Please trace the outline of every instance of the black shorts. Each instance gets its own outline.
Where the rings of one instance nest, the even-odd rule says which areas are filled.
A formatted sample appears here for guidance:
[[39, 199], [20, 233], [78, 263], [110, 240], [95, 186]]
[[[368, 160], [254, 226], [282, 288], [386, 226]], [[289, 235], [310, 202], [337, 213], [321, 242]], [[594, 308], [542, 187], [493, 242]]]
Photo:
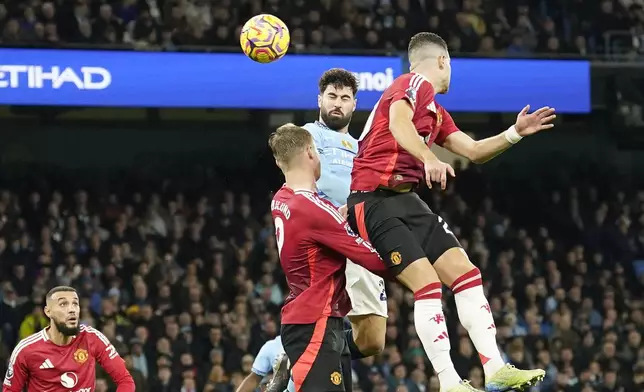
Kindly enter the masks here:
[[281, 329], [281, 337], [283, 346], [291, 364], [291, 374], [297, 391], [308, 392], [352, 391], [351, 358], [348, 352], [344, 331], [343, 319], [335, 317], [331, 318], [324, 317], [314, 324], [282, 324]]
[[421, 258], [426, 257], [433, 263], [448, 249], [461, 246], [459, 242], [443, 219], [432, 211], [424, 201], [414, 192], [399, 193], [392, 191], [380, 189], [372, 192], [360, 192], [352, 193], [348, 199], [348, 221], [352, 229], [365, 239], [369, 240], [387, 265], [391, 268], [395, 275], [399, 274], [408, 265]]

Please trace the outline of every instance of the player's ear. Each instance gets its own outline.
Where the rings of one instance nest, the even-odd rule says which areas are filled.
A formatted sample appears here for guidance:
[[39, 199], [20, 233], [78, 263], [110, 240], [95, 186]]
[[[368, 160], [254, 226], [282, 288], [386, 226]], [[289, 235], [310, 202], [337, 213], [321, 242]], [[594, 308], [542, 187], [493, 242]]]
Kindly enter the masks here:
[[45, 305], [44, 309], [44, 313], [49, 319], [50, 317], [50, 311], [47, 305], [46, 307]]
[[357, 99], [354, 99], [353, 102], [352, 112], [356, 112], [355, 111], [357, 107]]
[[445, 55], [442, 55], [438, 56], [438, 65], [441, 70], [445, 68], [446, 66], [447, 58]]
[[317, 97], [318, 108], [321, 109], [322, 107], [322, 95], [319, 94]]

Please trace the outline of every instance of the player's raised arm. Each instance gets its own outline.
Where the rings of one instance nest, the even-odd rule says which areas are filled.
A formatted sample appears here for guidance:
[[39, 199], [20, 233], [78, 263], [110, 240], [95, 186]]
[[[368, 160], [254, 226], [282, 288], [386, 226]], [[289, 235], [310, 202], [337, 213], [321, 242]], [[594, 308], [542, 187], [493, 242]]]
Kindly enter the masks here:
[[[516, 123], [505, 131], [494, 136], [476, 141], [463, 132], [454, 132], [449, 134], [443, 143], [443, 147], [454, 153], [464, 157], [477, 164], [484, 163], [499, 155], [521, 140], [524, 137], [554, 127], [552, 123], [556, 117], [554, 108], [547, 107], [543, 107], [530, 114], [528, 112], [530, 107], [528, 105], [518, 114]], [[443, 127], [449, 126], [448, 122], [444, 120]], [[450, 115], [451, 124], [455, 127]]]
[[6, 374], [4, 380], [2, 390], [4, 392], [22, 392], [26, 385], [28, 377], [28, 369], [25, 356], [27, 354], [22, 350], [29, 345], [30, 339], [33, 341], [35, 335], [32, 336], [20, 341], [13, 351], [9, 360]]
[[327, 247], [341, 254], [352, 261], [379, 276], [386, 278], [390, 278], [390, 272], [371, 245], [365, 240], [354, 233], [353, 232], [346, 221], [334, 207], [326, 203], [313, 194], [301, 192], [301, 194], [309, 200], [310, 204], [310, 215], [314, 224], [312, 228], [311, 234], [314, 240]]
[[115, 348], [105, 336], [100, 331], [88, 326], [82, 326], [83, 330], [90, 336], [91, 348], [98, 363], [102, 366], [112, 379], [117, 386], [116, 392], [135, 392], [135, 384], [133, 379], [126, 367], [124, 361], [119, 355]]

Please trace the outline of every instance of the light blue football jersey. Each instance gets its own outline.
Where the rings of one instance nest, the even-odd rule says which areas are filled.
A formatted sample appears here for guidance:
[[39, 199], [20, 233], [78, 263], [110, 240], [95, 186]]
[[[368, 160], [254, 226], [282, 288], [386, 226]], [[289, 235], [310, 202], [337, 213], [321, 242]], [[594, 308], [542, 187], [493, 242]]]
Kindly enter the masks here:
[[[262, 346], [254, 361], [252, 368], [252, 372], [260, 376], [264, 377], [273, 371], [273, 367], [279, 357], [284, 351], [282, 344], [281, 337], [277, 336], [276, 338], [268, 341]], [[292, 380], [289, 380], [287, 391], [290, 392], [295, 392], [295, 388]]]
[[351, 175], [353, 164], [353, 160], [358, 151], [358, 141], [349, 134], [335, 131], [329, 128], [324, 124], [318, 121], [303, 126], [312, 136], [321, 161], [321, 176], [317, 183], [318, 192], [321, 197], [331, 202], [337, 207], [346, 204], [350, 191]]

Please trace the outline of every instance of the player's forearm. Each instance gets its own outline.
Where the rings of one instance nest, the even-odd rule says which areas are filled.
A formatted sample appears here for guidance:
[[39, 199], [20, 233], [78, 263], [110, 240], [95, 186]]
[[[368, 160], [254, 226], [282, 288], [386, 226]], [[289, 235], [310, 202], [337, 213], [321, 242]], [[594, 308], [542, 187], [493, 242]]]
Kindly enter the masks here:
[[261, 380], [261, 376], [257, 375], [256, 374], [251, 372], [242, 382], [236, 391], [237, 392], [252, 392], [256, 389], [259, 384]]
[[132, 378], [130, 376], [129, 379], [125, 380], [120, 381], [122, 382], [117, 383], [117, 387], [116, 392], [135, 392], [135, 384]]
[[438, 159], [431, 151], [419, 135], [410, 118], [394, 118], [390, 123], [390, 130], [396, 141], [401, 147], [417, 159], [423, 162], [425, 162]]
[[467, 157], [474, 163], [479, 164], [484, 163], [494, 158], [510, 148], [513, 144], [509, 143], [503, 132], [494, 136], [476, 141], [473, 147], [470, 157]]
[[112, 378], [117, 387], [116, 392], [135, 392], [135, 382], [123, 363], [122, 367], [118, 367], [115, 369], [111, 369], [111, 373], [108, 369], [108, 372]]

